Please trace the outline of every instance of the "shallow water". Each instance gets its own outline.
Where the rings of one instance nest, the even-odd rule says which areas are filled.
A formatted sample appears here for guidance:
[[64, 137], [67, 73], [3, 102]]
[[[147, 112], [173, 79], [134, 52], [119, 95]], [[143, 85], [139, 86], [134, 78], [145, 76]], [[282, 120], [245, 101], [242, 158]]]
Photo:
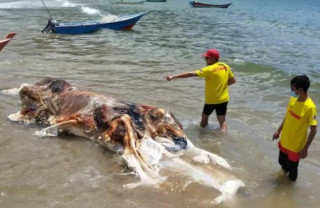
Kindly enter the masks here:
[[[318, 17], [320, 2], [315, 0], [301, 1], [245, 1], [234, 0], [228, 9], [197, 9], [189, 7], [188, 1], [169, 0], [165, 3], [146, 3], [139, 5], [112, 5], [110, 1], [52, 0], [45, 1], [53, 17], [61, 22], [101, 19], [105, 15], [124, 15], [146, 11], [151, 11], [136, 24], [132, 31], [119, 31], [105, 30], [90, 34], [73, 36], [39, 33], [47, 23], [48, 16], [41, 2], [32, 0], [10, 1], [0, 0], [0, 37], [4, 37], [8, 32], [16, 31], [18, 35], [0, 52], [0, 90], [15, 88], [22, 83], [33, 83], [47, 76], [63, 78], [76, 86], [123, 100], [150, 104], [171, 110], [182, 123], [189, 138], [195, 145], [224, 157], [234, 168], [233, 174], [245, 182], [246, 186], [241, 188], [234, 199], [219, 205], [210, 204], [217, 191], [193, 184], [183, 191], [178, 178], [172, 178], [167, 186], [158, 188], [148, 186], [130, 190], [124, 189], [122, 185], [138, 181], [133, 176], [121, 175], [122, 167], [114, 154], [94, 143], [78, 137], [64, 135], [57, 138], [39, 138], [32, 134], [42, 127], [21, 125], [9, 121], [6, 116], [19, 110], [18, 97], [0, 93], [0, 156], [0, 207], [182, 207], [280, 207], [318, 207], [320, 195], [320, 143], [318, 134], [309, 149], [309, 156], [299, 164], [299, 179], [293, 184], [278, 175], [279, 171], [276, 142], [271, 141], [272, 134], [282, 120], [289, 97], [289, 82], [294, 75], [305, 73], [312, 79], [310, 94], [316, 103], [320, 103], [320, 88], [319, 67], [320, 63], [319, 36], [320, 21]], [[198, 127], [203, 104], [203, 81], [196, 78], [167, 82], [164, 77], [170, 74], [194, 70], [205, 66], [200, 54], [213, 46], [221, 51], [222, 60], [230, 64], [238, 82], [230, 88], [231, 99], [228, 110], [229, 131], [225, 135], [219, 134], [215, 117], [211, 116], [209, 128], [203, 130]]]

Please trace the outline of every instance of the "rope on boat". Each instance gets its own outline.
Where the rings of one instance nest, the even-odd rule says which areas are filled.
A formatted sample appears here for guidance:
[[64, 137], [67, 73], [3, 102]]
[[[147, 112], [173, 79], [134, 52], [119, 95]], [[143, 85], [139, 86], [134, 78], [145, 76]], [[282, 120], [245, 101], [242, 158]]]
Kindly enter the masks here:
[[50, 13], [43, 0], [41, 0], [46, 10], [49, 15], [50, 19], [52, 19], [53, 21], [53, 19]]

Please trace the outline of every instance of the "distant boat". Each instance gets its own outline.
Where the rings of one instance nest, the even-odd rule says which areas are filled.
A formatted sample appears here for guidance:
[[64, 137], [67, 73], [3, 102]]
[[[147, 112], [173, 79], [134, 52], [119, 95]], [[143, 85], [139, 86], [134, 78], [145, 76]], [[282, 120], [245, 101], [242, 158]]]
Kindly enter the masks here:
[[7, 45], [16, 34], [17, 33], [14, 32], [7, 34], [5, 38], [6, 39], [0, 40], [0, 51]]
[[125, 1], [122, 0], [118, 1], [112, 2], [112, 4], [142, 4], [146, 1], [143, 0], [131, 1]]
[[101, 29], [125, 30], [131, 29], [140, 19], [143, 16], [149, 12], [144, 12], [140, 13], [131, 15], [123, 16], [116, 19], [108, 22], [94, 21], [85, 22], [63, 23], [58, 23], [55, 21], [51, 19], [49, 20], [47, 26], [41, 31], [45, 33], [50, 32], [62, 34], [79, 34], [95, 32]]
[[228, 8], [231, 4], [232, 3], [224, 4], [209, 4], [201, 3], [197, 1], [190, 1], [189, 4], [194, 7], [202, 7], [207, 8], [211, 7], [218, 8]]
[[145, 0], [148, 2], [166, 2], [168, 0]]

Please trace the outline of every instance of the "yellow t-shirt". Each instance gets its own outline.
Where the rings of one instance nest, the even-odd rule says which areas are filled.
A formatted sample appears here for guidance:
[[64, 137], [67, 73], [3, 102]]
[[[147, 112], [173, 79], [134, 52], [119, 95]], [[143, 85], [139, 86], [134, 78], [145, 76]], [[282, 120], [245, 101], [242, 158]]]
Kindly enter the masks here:
[[227, 84], [229, 79], [234, 77], [232, 76], [234, 76], [230, 68], [227, 64], [220, 62], [218, 62], [214, 64], [195, 71], [199, 78], [205, 78], [205, 103], [208, 104], [218, 104], [223, 103], [229, 101], [228, 85]]
[[280, 142], [283, 147], [287, 149], [295, 152], [299, 152], [303, 149], [305, 145], [307, 140], [308, 128], [310, 126], [317, 126], [317, 110], [316, 106], [309, 96], [305, 102], [299, 102], [297, 98], [291, 97], [291, 98], [287, 107], [287, 112], [285, 118], [281, 135]]

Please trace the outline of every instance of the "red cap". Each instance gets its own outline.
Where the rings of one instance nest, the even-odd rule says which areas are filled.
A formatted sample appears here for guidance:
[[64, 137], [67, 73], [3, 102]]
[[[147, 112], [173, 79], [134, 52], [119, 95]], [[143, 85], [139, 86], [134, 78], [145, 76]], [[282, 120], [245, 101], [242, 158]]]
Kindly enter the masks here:
[[209, 49], [207, 52], [202, 54], [202, 56], [210, 58], [216, 58], [214, 59], [219, 60], [220, 56], [220, 54], [218, 50], [214, 49]]

